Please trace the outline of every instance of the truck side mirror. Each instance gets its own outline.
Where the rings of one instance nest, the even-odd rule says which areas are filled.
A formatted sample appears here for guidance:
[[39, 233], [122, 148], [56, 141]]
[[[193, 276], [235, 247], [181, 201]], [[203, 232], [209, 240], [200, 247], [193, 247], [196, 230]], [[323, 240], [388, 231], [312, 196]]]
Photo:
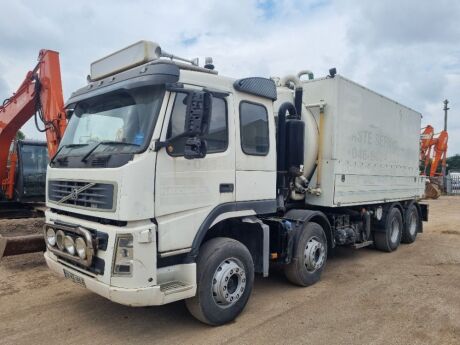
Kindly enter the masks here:
[[205, 158], [207, 151], [207, 145], [206, 141], [203, 137], [208, 133], [210, 118], [212, 110], [212, 97], [211, 93], [202, 91], [193, 91], [188, 96], [184, 131], [188, 139], [186, 141], [184, 149], [184, 157], [188, 159]]

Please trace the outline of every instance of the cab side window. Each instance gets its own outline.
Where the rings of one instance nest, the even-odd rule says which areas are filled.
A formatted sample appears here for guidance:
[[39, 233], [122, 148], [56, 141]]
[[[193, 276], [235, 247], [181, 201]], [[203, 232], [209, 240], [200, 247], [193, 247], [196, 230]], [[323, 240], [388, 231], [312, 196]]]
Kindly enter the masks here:
[[[228, 144], [228, 132], [227, 109], [227, 105], [224, 98], [213, 97], [212, 110], [208, 134], [204, 138], [207, 142], [207, 152], [208, 154], [226, 151]], [[167, 133], [167, 140], [183, 133], [185, 129], [186, 101], [187, 93], [177, 93], [175, 99]], [[187, 138], [182, 137], [172, 141], [173, 151], [168, 153], [172, 156], [182, 156], [184, 153], [184, 148]]]
[[268, 154], [269, 150], [269, 138], [268, 115], [267, 110], [263, 105], [245, 101], [241, 101], [239, 109], [240, 113], [240, 124], [241, 146], [243, 152], [248, 155], [259, 155], [263, 156]]

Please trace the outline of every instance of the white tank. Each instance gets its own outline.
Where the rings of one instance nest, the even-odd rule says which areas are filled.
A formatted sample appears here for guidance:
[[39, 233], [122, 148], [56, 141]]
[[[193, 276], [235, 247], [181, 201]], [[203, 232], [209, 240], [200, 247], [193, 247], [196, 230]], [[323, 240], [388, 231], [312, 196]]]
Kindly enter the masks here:
[[302, 113], [302, 120], [305, 124], [304, 155], [304, 175], [307, 179], [311, 177], [315, 168], [318, 154], [318, 147], [319, 127], [317, 121], [312, 112], [303, 106]]

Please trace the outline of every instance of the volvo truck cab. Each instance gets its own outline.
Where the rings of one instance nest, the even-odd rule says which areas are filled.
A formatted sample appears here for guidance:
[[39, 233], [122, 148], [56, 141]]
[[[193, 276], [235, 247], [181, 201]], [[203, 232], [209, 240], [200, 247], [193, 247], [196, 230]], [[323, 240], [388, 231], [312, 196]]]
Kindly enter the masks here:
[[[115, 302], [132, 306], [160, 305], [184, 299], [191, 313], [206, 324], [219, 325], [234, 319], [243, 309], [250, 297], [255, 273], [268, 276], [270, 262], [285, 264], [288, 279], [298, 285], [307, 286], [318, 281], [327, 259], [327, 254], [337, 243], [369, 245], [373, 243], [370, 225], [379, 223], [382, 235], [379, 246], [388, 251], [396, 249], [402, 236], [410, 231], [412, 241], [421, 229], [422, 209], [416, 202], [415, 193], [400, 203], [373, 202], [370, 206], [352, 205], [351, 210], [327, 212], [324, 206], [308, 207], [304, 195], [320, 195], [321, 187], [310, 188], [304, 163], [313, 171], [319, 163], [316, 156], [303, 160], [312, 147], [304, 147], [305, 133], [312, 131], [314, 151], [318, 148], [318, 127], [312, 128], [313, 120], [302, 115], [302, 95], [291, 78], [278, 87], [274, 80], [256, 77], [234, 79], [218, 75], [211, 64], [199, 68], [197, 61], [188, 61], [166, 53], [156, 43], [141, 41], [93, 63], [88, 85], [73, 93], [66, 104], [68, 126], [55, 156], [51, 159], [47, 173], [47, 211], [44, 231], [47, 244], [45, 259], [53, 271]], [[408, 226], [405, 221], [406, 209], [411, 211]], [[306, 131], [305, 123], [312, 125]]]

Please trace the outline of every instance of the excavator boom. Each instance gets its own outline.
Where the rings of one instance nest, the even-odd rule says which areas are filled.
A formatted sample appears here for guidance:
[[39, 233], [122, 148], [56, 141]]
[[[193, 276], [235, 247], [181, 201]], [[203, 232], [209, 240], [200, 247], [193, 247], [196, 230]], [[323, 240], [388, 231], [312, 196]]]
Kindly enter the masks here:
[[14, 183], [14, 169], [7, 169], [10, 153], [10, 146], [20, 128], [32, 117], [36, 116], [36, 125], [39, 126], [38, 117], [44, 124], [44, 128], [40, 130], [46, 133], [46, 137], [49, 157], [55, 154], [66, 127], [66, 120], [62, 90], [59, 56], [57, 52], [49, 50], [41, 50], [38, 59], [38, 63], [33, 70], [28, 72], [22, 84], [14, 94], [0, 105], [0, 179], [3, 191], [7, 198], [11, 199]]
[[[46, 134], [48, 153], [50, 158], [56, 153], [67, 124], [63, 99], [59, 57], [57, 52], [49, 50], [40, 50], [38, 62], [34, 69], [28, 72], [22, 84], [14, 94], [0, 105], [0, 180], [2, 189], [0, 191], [8, 199], [13, 200], [17, 165], [19, 157], [14, 149], [10, 153], [10, 147], [19, 129], [31, 118], [35, 115], [35, 122], [38, 130]], [[26, 235], [28, 236], [6, 237], [0, 236], [0, 257], [45, 250], [43, 235]], [[43, 128], [39, 128], [41, 121]]]

